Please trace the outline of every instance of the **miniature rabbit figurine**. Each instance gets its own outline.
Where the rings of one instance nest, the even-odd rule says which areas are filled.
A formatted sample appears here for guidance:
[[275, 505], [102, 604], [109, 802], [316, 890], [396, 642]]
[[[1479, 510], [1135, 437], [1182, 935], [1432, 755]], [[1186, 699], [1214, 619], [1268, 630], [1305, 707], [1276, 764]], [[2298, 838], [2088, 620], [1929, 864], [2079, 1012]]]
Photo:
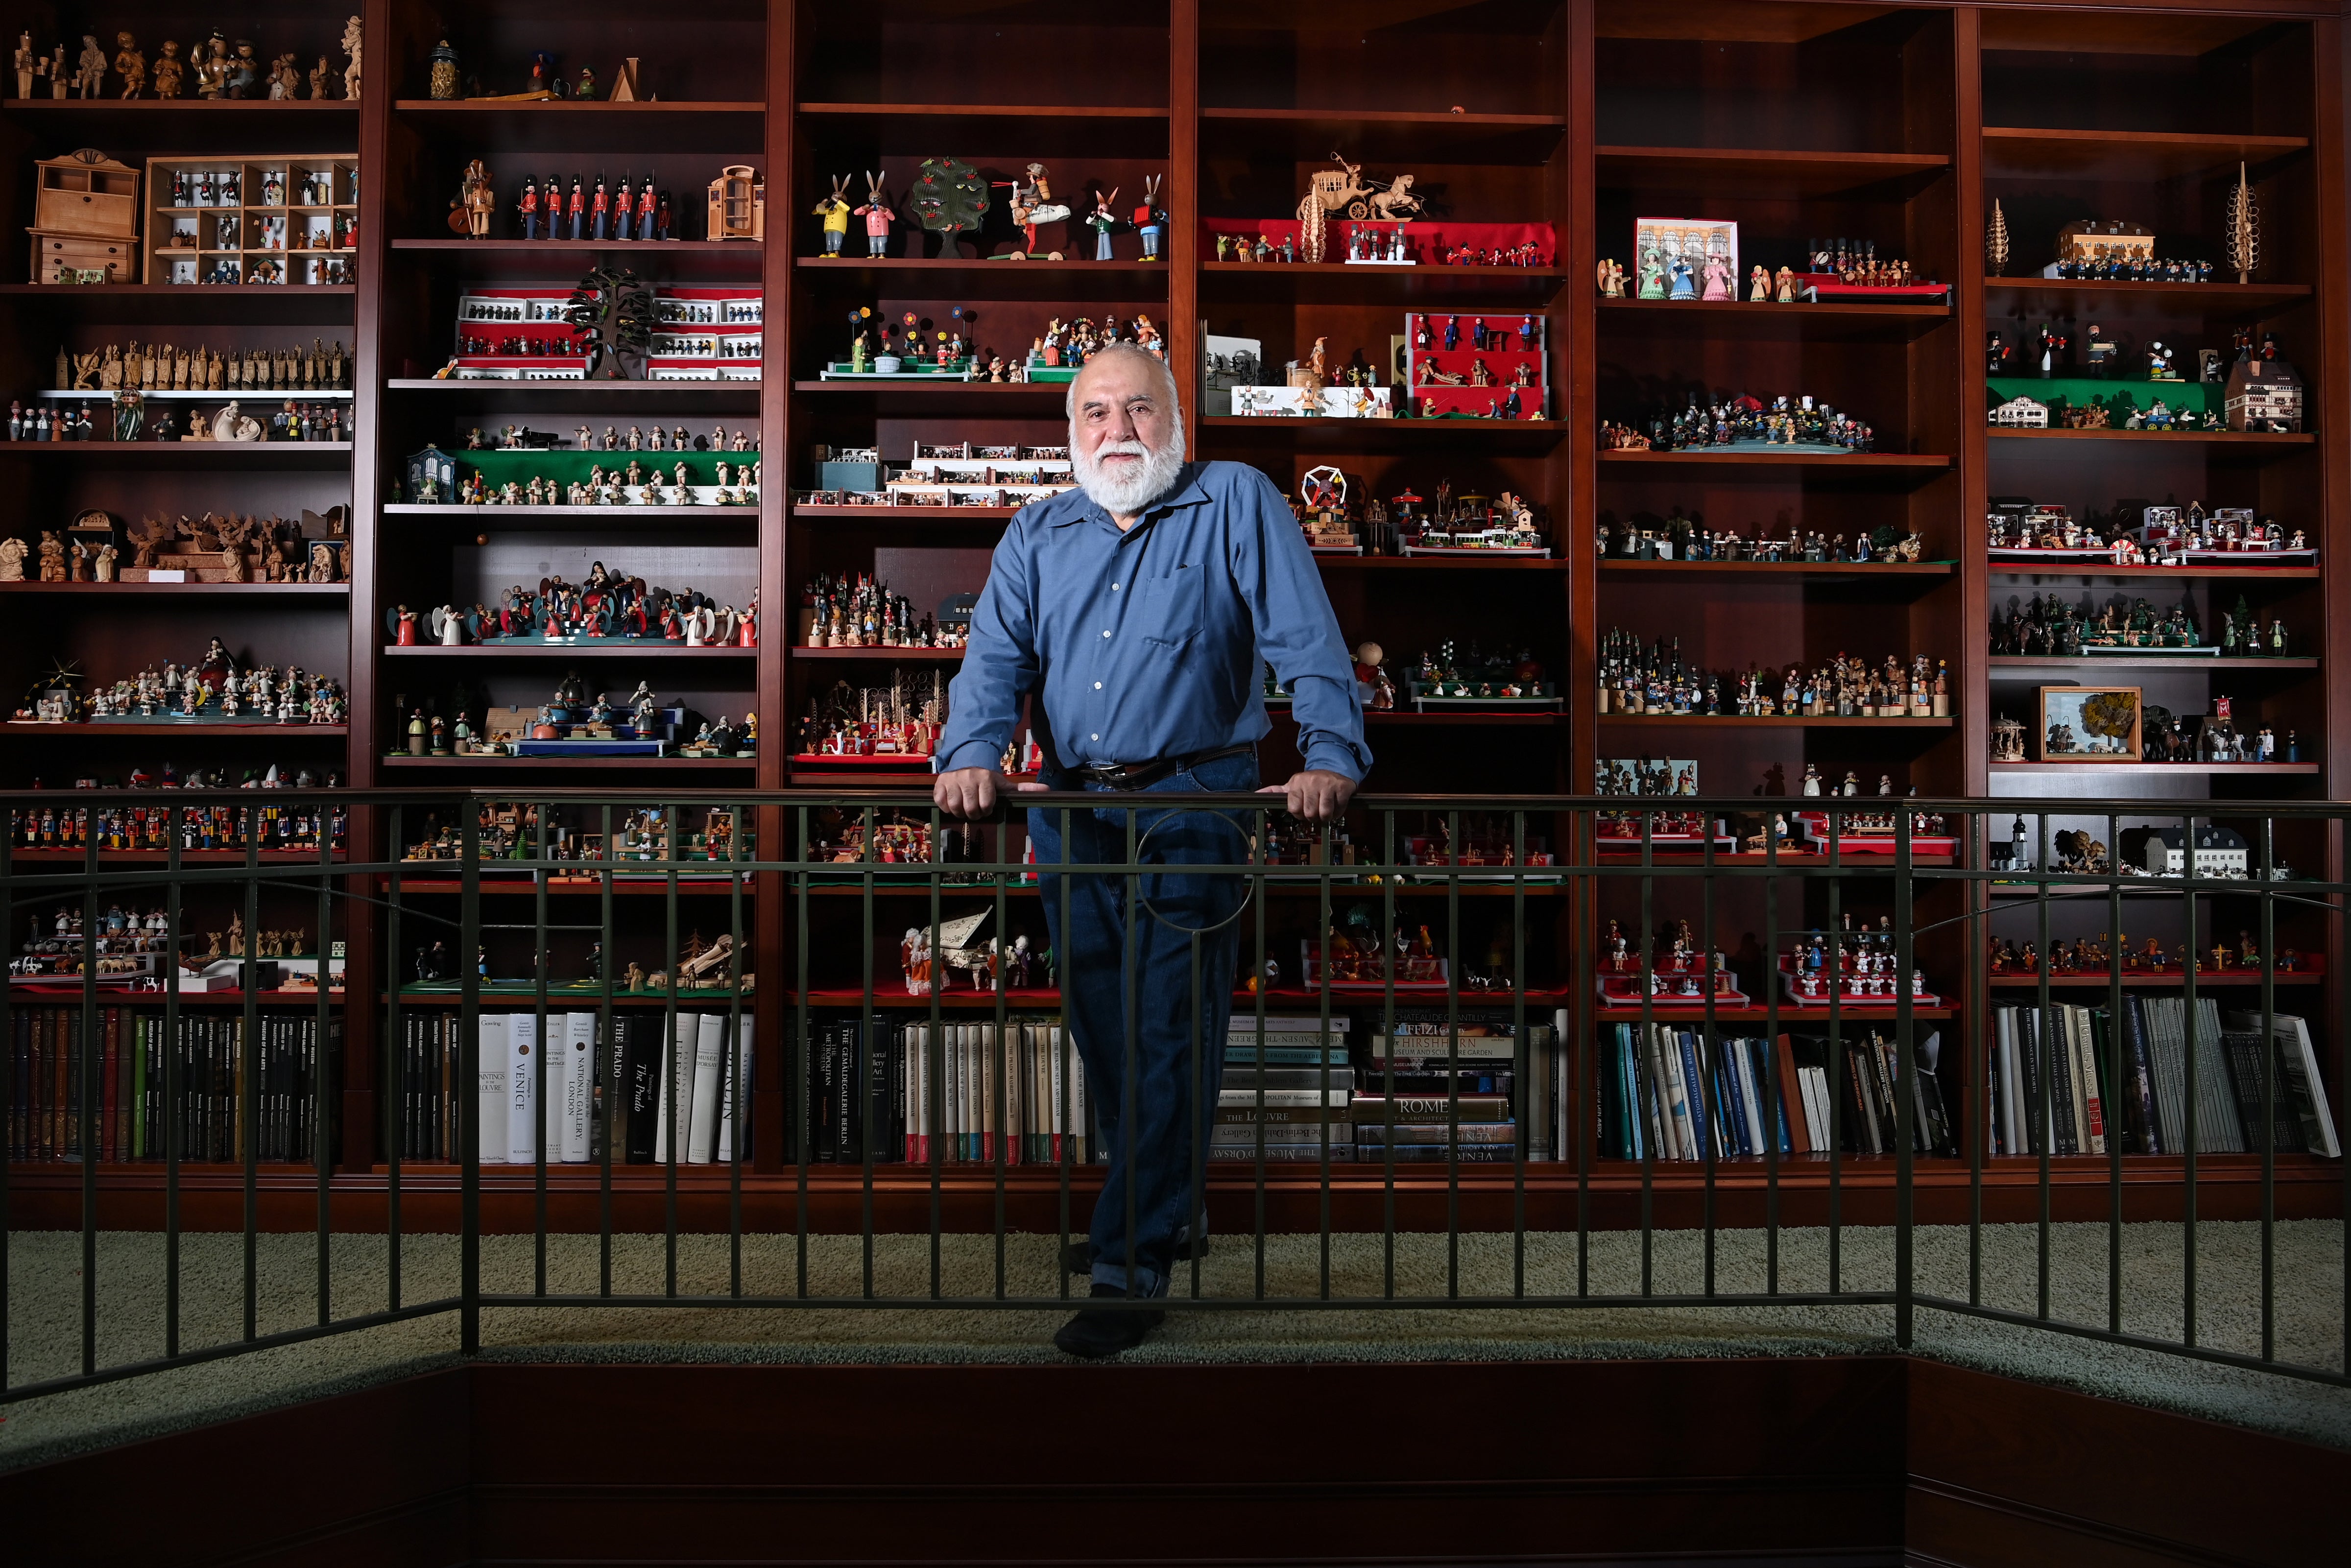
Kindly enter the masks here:
[[832, 187], [831, 194], [818, 203], [812, 210], [812, 214], [821, 217], [826, 256], [840, 257], [846, 238], [848, 221], [853, 210], [848, 197], [849, 175], [830, 176]]
[[867, 172], [868, 196], [865, 204], [855, 208], [853, 213], [864, 218], [870, 256], [880, 257], [886, 255], [891, 225], [897, 219], [883, 196], [881, 182], [876, 172]]

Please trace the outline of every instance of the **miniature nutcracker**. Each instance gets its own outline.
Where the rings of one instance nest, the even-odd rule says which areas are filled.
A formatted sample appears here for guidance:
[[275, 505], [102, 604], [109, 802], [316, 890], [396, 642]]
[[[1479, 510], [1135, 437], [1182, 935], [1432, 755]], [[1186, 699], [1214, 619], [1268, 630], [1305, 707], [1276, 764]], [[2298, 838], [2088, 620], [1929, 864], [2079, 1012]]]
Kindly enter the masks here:
[[[576, 174], [571, 184], [568, 207], [569, 225], [569, 237], [576, 242], [585, 237], [587, 215], [587, 202], [583, 183]], [[553, 215], [550, 209], [550, 222]]]
[[653, 176], [649, 174], [636, 197], [637, 234], [640, 240], [651, 241], [656, 238], [667, 238], [666, 232], [656, 234], [657, 201]]
[[606, 183], [601, 175], [595, 185], [590, 206], [590, 231], [594, 241], [602, 242], [610, 238], [611, 200]]
[[538, 239], [539, 205], [537, 183], [533, 180], [527, 178], [517, 203], [517, 214], [521, 226], [521, 237], [527, 240]]
[[632, 237], [633, 204], [631, 193], [631, 181], [626, 172], [619, 184], [611, 208], [612, 237], [619, 241], [630, 241]]
[[35, 78], [39, 74], [40, 53], [34, 47], [30, 31], [20, 34], [20, 41], [15, 52], [15, 65], [19, 99], [30, 99]]
[[832, 191], [811, 209], [812, 214], [821, 218], [825, 256], [837, 258], [841, 253], [846, 238], [849, 219], [854, 210], [846, 197], [848, 176], [832, 176]]

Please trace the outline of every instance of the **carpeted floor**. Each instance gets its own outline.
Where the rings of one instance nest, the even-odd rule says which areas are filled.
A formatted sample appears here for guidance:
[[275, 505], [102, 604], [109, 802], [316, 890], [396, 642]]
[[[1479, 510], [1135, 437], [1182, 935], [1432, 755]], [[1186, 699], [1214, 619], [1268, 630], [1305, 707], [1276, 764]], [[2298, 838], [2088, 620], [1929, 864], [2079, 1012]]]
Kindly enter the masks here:
[[[1180, 1311], [1130, 1359], [1159, 1362], [1588, 1358], [1834, 1354], [1892, 1348], [1891, 1307], [1834, 1305]], [[859, 1309], [516, 1308], [485, 1313], [485, 1355], [514, 1359], [833, 1363], [1057, 1360], [1048, 1341], [1063, 1311], [977, 1306], [997, 1292], [998, 1245], [989, 1236], [951, 1236], [940, 1243], [940, 1307]], [[454, 1359], [458, 1327], [453, 1312], [0, 1406], [0, 1469], [341, 1390]], [[1938, 1312], [1920, 1312], [1914, 1349], [1955, 1362], [2351, 1448], [2351, 1390]], [[7, 1375], [12, 1385], [68, 1374], [79, 1366], [79, 1237], [37, 1231], [10, 1238]], [[2276, 1353], [2281, 1359], [2340, 1372], [2344, 1365], [2344, 1228], [2330, 1221], [2280, 1224], [2275, 1234]], [[118, 1232], [99, 1238], [99, 1364], [152, 1356], [162, 1350], [163, 1239], [157, 1233]], [[2206, 1223], [2198, 1234], [2199, 1343], [2247, 1354], [2260, 1351], [2260, 1244], [2257, 1226]], [[2137, 1223], [2123, 1231], [2122, 1320], [2126, 1331], [2176, 1340], [2183, 1330], [2181, 1227]], [[182, 1348], [235, 1340], [242, 1330], [243, 1238], [190, 1234], [182, 1240]], [[2055, 1228], [2048, 1272], [2051, 1316], [2102, 1327], [2107, 1312], [2107, 1233], [2102, 1225]], [[256, 1329], [263, 1334], [315, 1321], [317, 1254], [310, 1236], [258, 1239]], [[2037, 1238], [2031, 1226], [1985, 1229], [1981, 1271], [1987, 1305], [2034, 1311]], [[335, 1238], [329, 1260], [336, 1316], [378, 1310], [388, 1301], [384, 1238]], [[1330, 1242], [1330, 1295], [1343, 1299], [1380, 1295], [1387, 1265], [1379, 1236], [1342, 1234]], [[883, 1296], [930, 1294], [930, 1239], [892, 1235], [874, 1241], [872, 1290]], [[405, 1239], [402, 1298], [415, 1302], [455, 1293], [459, 1261], [455, 1237]], [[1271, 1297], [1318, 1296], [1322, 1264], [1317, 1237], [1267, 1238], [1264, 1290]], [[1398, 1296], [1444, 1296], [1448, 1277], [1446, 1238], [1417, 1233], [1395, 1239], [1393, 1289]], [[1930, 1227], [1917, 1233], [1918, 1290], [1965, 1299], [1967, 1232]], [[1643, 1282], [1640, 1237], [1615, 1231], [1590, 1238], [1589, 1288], [1594, 1295], [1638, 1292]], [[1510, 1292], [1511, 1239], [1478, 1233], [1460, 1238], [1456, 1278], [1461, 1294]], [[1657, 1293], [1702, 1291], [1705, 1264], [1701, 1232], [1656, 1232], [1649, 1276]], [[808, 1247], [809, 1293], [857, 1295], [865, 1266], [856, 1237], [814, 1237]], [[1847, 1228], [1840, 1245], [1844, 1290], [1888, 1289], [1895, 1237], [1889, 1228]], [[1005, 1293], [1050, 1296], [1057, 1289], [1052, 1238], [1019, 1234], [1002, 1246]], [[799, 1270], [793, 1237], [750, 1236], [743, 1242], [744, 1291], [792, 1294]], [[1579, 1261], [1573, 1235], [1529, 1236], [1524, 1264], [1527, 1292], [1574, 1293]], [[1246, 1299], [1255, 1291], [1256, 1256], [1248, 1238], [1219, 1238], [1199, 1277], [1203, 1298]], [[1782, 1232], [1780, 1289], [1814, 1292], [1829, 1287], [1827, 1231]], [[1762, 1234], [1739, 1230], [1716, 1237], [1716, 1289], [1761, 1291], [1766, 1284]], [[726, 1238], [693, 1235], [678, 1240], [678, 1290], [724, 1293], [730, 1279]], [[658, 1293], [664, 1286], [663, 1238], [615, 1238], [613, 1289]], [[483, 1243], [486, 1289], [531, 1291], [537, 1266], [530, 1237], [495, 1237]], [[594, 1290], [598, 1239], [561, 1236], [548, 1239], [548, 1289]]]

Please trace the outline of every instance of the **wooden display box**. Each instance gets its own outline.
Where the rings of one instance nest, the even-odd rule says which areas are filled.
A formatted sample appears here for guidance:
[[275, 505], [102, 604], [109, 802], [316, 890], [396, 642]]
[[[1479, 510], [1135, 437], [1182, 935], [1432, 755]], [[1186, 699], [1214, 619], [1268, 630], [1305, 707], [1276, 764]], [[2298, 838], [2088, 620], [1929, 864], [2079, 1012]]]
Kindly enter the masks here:
[[151, 161], [144, 277], [151, 285], [276, 284], [301, 287], [350, 283], [357, 228], [358, 161], [355, 154], [161, 157]]
[[107, 284], [132, 282], [131, 256], [136, 244], [140, 172], [93, 149], [82, 149], [65, 158], [37, 161], [30, 278], [37, 283], [81, 282], [81, 274], [101, 273]]

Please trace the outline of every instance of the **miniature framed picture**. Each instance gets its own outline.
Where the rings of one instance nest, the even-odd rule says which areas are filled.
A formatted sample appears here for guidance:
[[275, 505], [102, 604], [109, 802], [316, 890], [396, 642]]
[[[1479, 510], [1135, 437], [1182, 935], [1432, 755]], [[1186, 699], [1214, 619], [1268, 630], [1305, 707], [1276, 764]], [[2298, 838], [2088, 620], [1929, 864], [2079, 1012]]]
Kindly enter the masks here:
[[2078, 685], [2045, 685], [2039, 687], [2040, 761], [2089, 762], [2136, 762], [2143, 759], [2141, 726], [2143, 712], [2141, 688], [2133, 686]]

